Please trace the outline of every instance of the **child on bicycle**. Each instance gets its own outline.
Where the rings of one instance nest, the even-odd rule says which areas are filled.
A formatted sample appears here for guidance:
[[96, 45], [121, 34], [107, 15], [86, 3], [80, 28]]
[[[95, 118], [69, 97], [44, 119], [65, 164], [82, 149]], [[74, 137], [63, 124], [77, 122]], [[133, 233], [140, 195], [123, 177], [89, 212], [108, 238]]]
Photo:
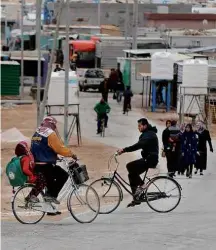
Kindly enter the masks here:
[[34, 167], [35, 163], [34, 162], [34, 158], [26, 142], [24, 141], [20, 141], [22, 142], [18, 143], [15, 149], [15, 153], [17, 157], [21, 157], [20, 162], [21, 167], [24, 174], [28, 177], [27, 182], [30, 183], [35, 184], [35, 186], [26, 198], [27, 201], [37, 203], [35, 202], [39, 202], [39, 200], [37, 197], [38, 194], [43, 190], [46, 185], [45, 179], [44, 178], [42, 174], [36, 175], [34, 173]]
[[108, 119], [108, 115], [107, 115], [110, 111], [111, 110], [110, 106], [106, 103], [104, 99], [102, 98], [100, 102], [95, 105], [94, 110], [97, 114], [97, 134], [100, 134], [101, 132], [101, 120], [104, 119], [105, 119], [105, 127], [107, 127]]

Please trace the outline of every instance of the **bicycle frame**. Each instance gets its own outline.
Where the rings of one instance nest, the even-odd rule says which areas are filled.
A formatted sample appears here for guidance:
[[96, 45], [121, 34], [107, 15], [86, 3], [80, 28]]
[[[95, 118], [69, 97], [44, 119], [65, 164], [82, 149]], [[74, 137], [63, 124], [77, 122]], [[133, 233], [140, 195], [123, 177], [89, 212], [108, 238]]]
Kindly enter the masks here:
[[[111, 170], [110, 165], [111, 162], [114, 157], [115, 160], [117, 165], [115, 170], [111, 179], [110, 187], [106, 193], [105, 192], [104, 197], [109, 191], [111, 187], [113, 182], [116, 181], [119, 185], [120, 189], [121, 187], [131, 195], [133, 196], [132, 192], [126, 187], [131, 185], [130, 184], [124, 180], [121, 176], [117, 171], [118, 171], [119, 163], [117, 159], [117, 154], [113, 154], [115, 155], [111, 156], [108, 162], [108, 169]], [[147, 178], [147, 174], [148, 170], [146, 170], [144, 175], [143, 180], [144, 183], [146, 179], [148, 180], [146, 184], [147, 186], [152, 179], [148, 177]], [[160, 193], [161, 193], [160, 189], [153, 183], [156, 187]], [[180, 187], [181, 188], [180, 184], [178, 184]]]

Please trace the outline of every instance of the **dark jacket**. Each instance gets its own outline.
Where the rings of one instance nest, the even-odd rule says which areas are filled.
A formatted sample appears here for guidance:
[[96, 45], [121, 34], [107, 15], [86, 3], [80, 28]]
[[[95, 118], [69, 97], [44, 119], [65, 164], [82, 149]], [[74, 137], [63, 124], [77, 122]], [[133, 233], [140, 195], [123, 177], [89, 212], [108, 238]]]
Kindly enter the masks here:
[[151, 158], [157, 165], [158, 160], [159, 148], [158, 138], [156, 134], [157, 132], [157, 128], [150, 125], [149, 125], [148, 129], [141, 134], [137, 143], [129, 147], [124, 148], [124, 152], [132, 152], [137, 150], [142, 149], [141, 156], [145, 159]]
[[181, 137], [181, 150], [183, 157], [184, 163], [188, 165], [191, 164], [195, 164], [196, 162], [197, 155], [198, 137], [195, 132], [184, 132]]
[[207, 144], [206, 146], [207, 142], [208, 142], [210, 150], [213, 150], [210, 134], [208, 130], [204, 129], [202, 132], [198, 133], [197, 134], [199, 138], [198, 149], [198, 151], [205, 153], [207, 153]]
[[100, 93], [108, 93], [109, 91], [109, 85], [108, 81], [105, 85], [105, 81], [102, 81], [100, 84], [99, 89]]
[[133, 96], [133, 94], [131, 90], [125, 90], [123, 96], [124, 94], [124, 100], [126, 101], [130, 101], [132, 96]]

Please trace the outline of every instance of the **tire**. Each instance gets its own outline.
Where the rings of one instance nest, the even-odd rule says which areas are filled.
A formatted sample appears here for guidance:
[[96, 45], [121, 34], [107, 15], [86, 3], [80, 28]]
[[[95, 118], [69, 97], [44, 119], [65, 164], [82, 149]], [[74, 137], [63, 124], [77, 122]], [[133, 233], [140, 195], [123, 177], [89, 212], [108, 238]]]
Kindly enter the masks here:
[[[150, 180], [150, 182], [146, 185], [148, 185], [146, 190], [145, 195], [146, 201], [149, 207], [153, 210], [159, 213], [166, 213], [170, 212], [176, 208], [179, 204], [181, 199], [181, 187], [179, 183], [175, 180], [169, 177], [163, 176], [159, 176]], [[170, 208], [166, 209], [161, 209], [164, 207], [159, 205], [155, 206], [154, 202], [159, 200], [159, 201], [163, 200], [163, 201], [168, 198], [169, 199], [172, 195], [170, 195], [170, 192], [174, 190], [176, 190], [176, 198], [177, 197], [176, 201]], [[163, 191], [158, 187], [158, 183], [161, 183], [159, 182], [165, 183], [169, 183], [170, 187], [171, 185], [175, 188], [170, 188], [170, 190], [169, 192]], [[173, 195], [173, 197], [175, 197], [175, 195]]]
[[[118, 208], [119, 205], [123, 198], [123, 193], [121, 188], [118, 183], [108, 178], [102, 178], [93, 182], [90, 186], [94, 188], [98, 194], [100, 199], [100, 214], [107, 214], [111, 213]], [[113, 202], [113, 198], [112, 197], [109, 201], [109, 197], [107, 202], [104, 198], [104, 194], [108, 194], [110, 190], [112, 188], [114, 188], [114, 192], [116, 192], [116, 195], [115, 202]], [[105, 188], [104, 192], [101, 192], [103, 186]], [[110, 185], [111, 183], [111, 187], [110, 189]], [[108, 190], [108, 193], [107, 192]]]
[[[90, 223], [94, 221], [98, 215], [100, 210], [100, 202], [99, 197], [96, 191], [91, 187], [85, 184], [81, 184], [72, 190], [68, 197], [67, 204], [68, 209], [72, 216], [77, 222], [82, 223]], [[75, 201], [78, 203], [77, 207], [75, 207]], [[86, 205], [86, 208], [82, 207], [83, 205]]]
[[[34, 186], [35, 185], [30, 184], [26, 184], [18, 189], [15, 194], [12, 200], [12, 211], [15, 217], [20, 223], [25, 224], [35, 224], [41, 221], [45, 214], [45, 212], [32, 209], [32, 208], [36, 203], [27, 203], [25, 200], [26, 196], [27, 196]], [[22, 201], [23, 206], [22, 210], [19, 214], [18, 210], [18, 207], [16, 207], [16, 202], [20, 201], [22, 200], [18, 197], [20, 196], [23, 197], [23, 203]], [[25, 214], [24, 211], [29, 207], [31, 211], [32, 210], [36, 212], [35, 215], [31, 214], [32, 215], [27, 216], [27, 211]], [[38, 196], [41, 202], [44, 202], [44, 194], [42, 191]], [[36, 217], [36, 213], [39, 213], [38, 218], [34, 218]], [[21, 218], [21, 215], [24, 214], [24, 219]], [[32, 217], [32, 221], [26, 221], [27, 219], [31, 219]]]

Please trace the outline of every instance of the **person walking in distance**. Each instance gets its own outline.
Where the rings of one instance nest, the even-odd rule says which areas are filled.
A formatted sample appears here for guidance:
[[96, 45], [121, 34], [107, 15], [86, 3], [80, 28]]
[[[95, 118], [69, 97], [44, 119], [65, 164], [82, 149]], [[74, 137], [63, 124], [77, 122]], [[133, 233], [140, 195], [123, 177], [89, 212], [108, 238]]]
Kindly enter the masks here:
[[125, 90], [123, 95], [124, 97], [123, 110], [123, 114], [125, 114], [128, 108], [129, 109], [131, 110], [131, 99], [133, 96], [133, 94], [130, 88], [130, 86], [127, 86], [126, 90]]
[[184, 163], [185, 166], [187, 171], [186, 174], [187, 177], [192, 178], [193, 165], [196, 163], [196, 159], [198, 151], [197, 152], [198, 138], [195, 132], [193, 131], [192, 126], [191, 124], [187, 124], [185, 130], [186, 131], [182, 134], [181, 141], [181, 150]]
[[168, 131], [166, 135], [168, 138], [168, 142], [166, 152], [167, 164], [168, 172], [170, 177], [174, 177], [175, 176], [175, 172], [177, 171], [179, 167], [180, 149], [180, 142], [179, 138], [180, 130], [178, 126], [177, 125], [177, 121], [173, 120], [172, 122], [171, 120], [171, 125], [168, 129]]
[[100, 84], [99, 91], [101, 92], [102, 96], [102, 97], [107, 104], [108, 102], [108, 96], [109, 90], [108, 79], [106, 78], [105, 77], [104, 82], [103, 80]]
[[195, 166], [196, 168], [195, 174], [197, 174], [198, 170], [200, 170], [200, 175], [203, 175], [203, 170], [206, 170], [207, 166], [207, 141], [211, 152], [213, 152], [213, 148], [209, 131], [208, 130], [204, 128], [204, 126], [202, 122], [198, 122], [196, 128], [197, 126], [198, 143], [198, 147], [199, 155], [197, 155], [197, 161]]

